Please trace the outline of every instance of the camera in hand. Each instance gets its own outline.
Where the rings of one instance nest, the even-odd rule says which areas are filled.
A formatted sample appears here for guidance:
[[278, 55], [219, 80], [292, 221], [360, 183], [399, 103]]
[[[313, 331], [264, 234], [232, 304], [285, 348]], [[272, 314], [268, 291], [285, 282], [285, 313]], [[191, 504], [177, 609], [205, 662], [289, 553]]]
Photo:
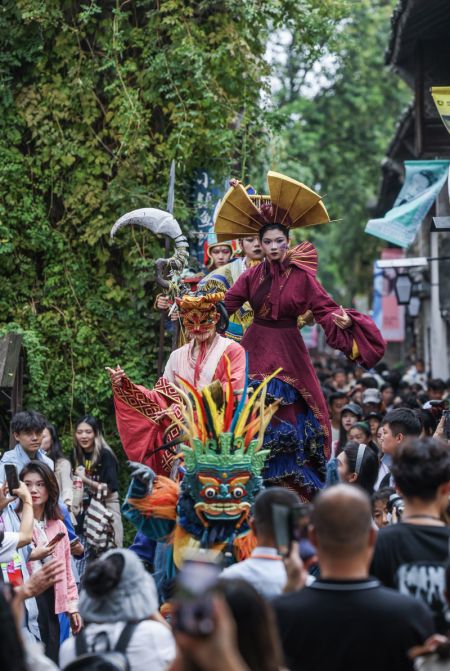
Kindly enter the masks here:
[[444, 416], [444, 435], [447, 440], [450, 440], [450, 401], [448, 397], [447, 399], [437, 400], [432, 400], [428, 402], [431, 408], [431, 412], [435, 413], [436, 419], [439, 422], [442, 416]]
[[282, 504], [272, 503], [272, 519], [276, 546], [278, 551], [283, 557], [289, 554], [291, 545], [293, 541], [299, 542], [305, 535], [306, 530], [309, 523], [310, 511], [310, 506], [307, 504], [301, 504], [290, 507]]
[[220, 574], [220, 567], [206, 552], [203, 558], [185, 560], [176, 580], [176, 597], [175, 628], [191, 636], [207, 636], [213, 633], [214, 627], [212, 592]]
[[404, 511], [404, 500], [396, 493], [392, 493], [389, 498], [386, 505], [388, 514], [392, 516], [394, 511], [398, 521], [400, 521]]

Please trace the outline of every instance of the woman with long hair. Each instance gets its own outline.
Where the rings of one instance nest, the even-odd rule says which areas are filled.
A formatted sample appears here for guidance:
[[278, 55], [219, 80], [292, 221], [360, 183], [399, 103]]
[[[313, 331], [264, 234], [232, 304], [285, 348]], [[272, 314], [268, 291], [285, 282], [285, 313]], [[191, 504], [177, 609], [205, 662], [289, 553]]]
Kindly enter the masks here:
[[56, 428], [53, 424], [47, 423], [42, 435], [41, 449], [45, 451], [46, 455], [54, 462], [54, 473], [58, 483], [61, 499], [67, 507], [70, 513], [72, 507], [73, 493], [73, 489], [71, 471], [71, 465], [69, 460], [65, 455], [60, 444]]
[[268, 602], [258, 593], [254, 587], [244, 580], [235, 579], [233, 580], [219, 580], [215, 592], [223, 595], [236, 623], [237, 629], [237, 643], [240, 654], [251, 671], [280, 671], [282, 655], [274, 615]]
[[355, 441], [350, 441], [346, 445], [341, 453], [337, 456], [337, 464], [340, 481], [358, 485], [362, 488], [371, 496], [378, 476], [379, 464], [376, 454], [371, 447], [363, 443], [359, 443]]
[[[58, 504], [59, 494], [58, 484], [55, 476], [49, 467], [38, 460], [29, 462], [21, 471], [20, 478], [28, 487], [31, 495], [34, 516], [33, 549], [29, 557], [29, 569], [31, 574], [37, 571], [53, 556], [57, 559], [63, 560], [65, 568], [60, 581], [37, 597], [39, 630], [45, 646], [47, 656], [57, 663], [60, 643], [60, 628], [58, 615], [64, 613], [69, 616], [73, 633], [77, 633], [81, 628], [81, 619], [78, 612], [78, 592], [72, 571], [70, 545], [67, 530], [63, 522], [63, 516]], [[20, 515], [23, 505], [21, 501], [17, 509]]]
[[13, 609], [14, 595], [14, 590], [10, 584], [1, 582], [0, 585], [0, 657], [2, 664], [2, 668], [12, 671], [29, 671], [26, 664], [25, 653], [20, 634], [20, 624], [16, 620], [15, 614]]
[[168, 671], [212, 671], [218, 667], [217, 654], [221, 660], [220, 668], [229, 671], [279, 671], [283, 668], [281, 648], [273, 612], [270, 605], [255, 589], [252, 585], [241, 579], [219, 580], [214, 589], [215, 598], [220, 601], [213, 603], [213, 616], [216, 621], [215, 631], [209, 637], [191, 637], [175, 630], [175, 636], [178, 646], [177, 658]]
[[[101, 495], [107, 509], [113, 513], [114, 545], [121, 548], [123, 544], [123, 529], [118, 492], [118, 463], [113, 451], [103, 437], [98, 420], [89, 414], [78, 419], [75, 426], [74, 445], [72, 455], [72, 465], [76, 475], [82, 479], [84, 487], [83, 509], [77, 517], [77, 532], [82, 537], [83, 531], [84, 514], [93, 496]], [[95, 548], [91, 548], [90, 555], [95, 554]]]

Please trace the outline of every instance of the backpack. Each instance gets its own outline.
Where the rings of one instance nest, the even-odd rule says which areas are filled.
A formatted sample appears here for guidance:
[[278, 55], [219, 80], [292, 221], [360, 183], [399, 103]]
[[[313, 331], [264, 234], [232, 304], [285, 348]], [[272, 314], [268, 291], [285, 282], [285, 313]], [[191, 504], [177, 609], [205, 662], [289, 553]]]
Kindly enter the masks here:
[[[84, 631], [83, 629], [75, 639], [75, 650], [76, 658], [64, 667], [64, 671], [130, 671], [130, 668], [126, 653], [129, 642], [137, 624], [127, 623], [122, 631], [118, 640], [112, 651], [110, 648], [109, 639], [106, 632], [99, 632], [96, 636], [89, 652]], [[102, 649], [97, 651], [98, 642], [102, 642]]]

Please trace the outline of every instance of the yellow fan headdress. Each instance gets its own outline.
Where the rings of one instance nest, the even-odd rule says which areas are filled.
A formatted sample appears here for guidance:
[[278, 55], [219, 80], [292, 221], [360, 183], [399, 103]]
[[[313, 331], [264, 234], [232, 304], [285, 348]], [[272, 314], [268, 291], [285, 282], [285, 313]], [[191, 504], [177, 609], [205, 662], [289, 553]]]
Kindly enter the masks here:
[[330, 218], [320, 195], [305, 185], [280, 173], [269, 171], [267, 177], [270, 195], [249, 194], [242, 184], [237, 182], [233, 184], [225, 195], [218, 210], [215, 222], [215, 232], [220, 243], [233, 239], [257, 235], [262, 227], [270, 223], [277, 223], [290, 228], [297, 228], [316, 225], [329, 222]]

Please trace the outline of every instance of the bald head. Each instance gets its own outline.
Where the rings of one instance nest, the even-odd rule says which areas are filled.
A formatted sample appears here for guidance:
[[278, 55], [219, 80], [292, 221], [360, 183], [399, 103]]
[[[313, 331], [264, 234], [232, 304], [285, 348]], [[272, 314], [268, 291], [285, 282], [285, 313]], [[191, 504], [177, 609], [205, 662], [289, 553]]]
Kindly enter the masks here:
[[340, 484], [327, 489], [314, 500], [314, 508], [311, 519], [314, 528], [318, 546], [323, 553], [332, 555], [336, 557], [342, 557], [354, 555], [362, 551], [368, 546], [370, 532], [372, 527], [371, 506], [369, 498], [364, 492], [357, 487], [344, 484]]

